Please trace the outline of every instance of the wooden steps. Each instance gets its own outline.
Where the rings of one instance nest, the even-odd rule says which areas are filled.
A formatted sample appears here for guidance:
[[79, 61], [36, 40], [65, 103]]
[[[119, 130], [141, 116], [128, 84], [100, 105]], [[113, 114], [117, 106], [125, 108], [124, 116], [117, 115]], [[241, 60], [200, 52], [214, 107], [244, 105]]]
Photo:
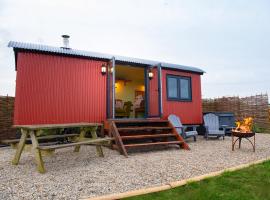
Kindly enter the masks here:
[[154, 138], [169, 137], [171, 137], [175, 135], [171, 133], [169, 134], [159, 134], [143, 135], [137, 135], [121, 136], [122, 141], [123, 140], [138, 139]]
[[123, 145], [127, 148], [138, 147], [145, 146], [158, 145], [162, 145], [177, 144], [181, 144], [184, 142], [178, 141], [171, 141], [169, 142], [159, 142], [145, 143], [135, 144], [131, 144]]
[[171, 130], [171, 128], [169, 127], [151, 127], [153, 126], [149, 127], [151, 126], [147, 127], [149, 126], [146, 126], [142, 127], [130, 127], [122, 128], [118, 128], [118, 131], [133, 131], [148, 130]]
[[145, 123], [143, 124], [156, 123], [160, 123], [162, 122], [167, 123], [168, 121], [169, 120], [157, 119], [116, 119], [114, 120], [108, 120], [110, 121], [114, 121], [115, 123], [128, 124], [134, 123], [138, 124], [138, 123], [142, 124]]
[[127, 150], [129, 149], [155, 146], [162, 145], [177, 145], [181, 147], [179, 148], [189, 149], [188, 145], [187, 145], [183, 139], [177, 132], [174, 127], [167, 120], [155, 119], [136, 120], [132, 120], [112, 120], [108, 121], [109, 125], [108, 131], [110, 136], [114, 138], [112, 146], [117, 148], [122, 155], [128, 156]]

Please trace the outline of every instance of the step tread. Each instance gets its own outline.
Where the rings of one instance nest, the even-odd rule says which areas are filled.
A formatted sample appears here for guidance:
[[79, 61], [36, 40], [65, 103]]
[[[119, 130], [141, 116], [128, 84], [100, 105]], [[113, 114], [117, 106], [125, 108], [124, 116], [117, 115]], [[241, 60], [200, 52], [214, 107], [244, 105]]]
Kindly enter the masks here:
[[184, 142], [178, 141], [168, 141], [164, 142], [159, 142], [143, 143], [133, 144], [129, 144], [123, 145], [127, 148], [137, 147], [144, 146], [148, 146], [157, 145], [161, 145], [176, 144], [181, 144]]
[[157, 123], [161, 122], [159, 123], [164, 123], [168, 122], [168, 120], [164, 120], [160, 119], [156, 120], [142, 120], [144, 119], [140, 120], [132, 119], [128, 120], [128, 119], [123, 120], [119, 119], [120, 120], [115, 119], [117, 120], [113, 120], [116, 124], [119, 123]]
[[121, 136], [122, 140], [134, 139], [138, 139], [151, 138], [167, 137], [169, 137], [176, 136], [172, 133], [168, 133], [170, 134], [151, 134], [139, 135], [125, 136]]
[[136, 130], [134, 131], [139, 130], [170, 130], [173, 128], [169, 127], [164, 127], [166, 126], [162, 127], [148, 126], [142, 126], [138, 127], [128, 127], [118, 128], [117, 127], [118, 131], [123, 131]]

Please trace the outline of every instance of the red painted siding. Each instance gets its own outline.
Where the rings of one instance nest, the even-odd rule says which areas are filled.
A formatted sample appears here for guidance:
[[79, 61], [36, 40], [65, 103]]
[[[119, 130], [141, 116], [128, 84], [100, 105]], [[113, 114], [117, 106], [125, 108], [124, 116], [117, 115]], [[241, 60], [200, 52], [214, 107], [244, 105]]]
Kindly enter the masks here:
[[101, 66], [103, 62], [86, 59], [66, 57], [53, 55], [49, 55], [34, 53], [19, 53], [17, 63], [16, 96], [15, 103], [14, 124], [18, 125], [25, 124], [63, 123], [86, 122], [100, 122], [106, 119], [106, 76], [101, 76]]
[[[174, 114], [178, 115], [181, 119], [182, 123], [187, 124], [198, 124], [202, 123], [202, 110], [201, 89], [201, 81], [200, 76], [199, 74], [189, 73], [172, 70], [167, 70], [163, 69], [162, 72], [162, 86], [163, 92], [162, 96], [163, 100], [163, 116], [167, 118], [169, 114]], [[191, 77], [192, 91], [192, 101], [190, 102], [168, 101], [167, 99], [166, 76], [167, 74], [171, 74], [175, 75]]]
[[153, 74], [153, 78], [150, 80], [149, 81], [149, 101], [148, 105], [149, 113], [150, 116], [159, 116], [159, 100], [158, 95], [159, 97], [158, 88], [158, 72], [157, 68], [153, 68], [155, 69], [152, 69]]

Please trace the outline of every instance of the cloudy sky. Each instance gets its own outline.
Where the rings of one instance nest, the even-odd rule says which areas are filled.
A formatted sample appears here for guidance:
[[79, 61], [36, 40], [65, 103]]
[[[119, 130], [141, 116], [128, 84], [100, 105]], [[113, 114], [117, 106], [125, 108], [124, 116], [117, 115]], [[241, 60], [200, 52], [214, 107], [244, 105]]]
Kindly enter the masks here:
[[200, 67], [207, 72], [202, 78], [202, 89], [203, 97], [212, 97], [238, 95], [242, 96], [270, 92], [270, 1], [266, 0], [247, 1], [243, 0], [202, 0], [117, 0], [111, 1], [107, 0], [78, 0], [74, 1], [62, 0], [0, 0], [0, 95], [14, 95], [16, 74], [14, 70], [14, 58], [12, 49], [7, 48], [7, 43], [11, 40], [60, 46], [62, 42], [60, 37], [61, 33], [71, 35], [70, 44], [72, 48], [115, 54]]

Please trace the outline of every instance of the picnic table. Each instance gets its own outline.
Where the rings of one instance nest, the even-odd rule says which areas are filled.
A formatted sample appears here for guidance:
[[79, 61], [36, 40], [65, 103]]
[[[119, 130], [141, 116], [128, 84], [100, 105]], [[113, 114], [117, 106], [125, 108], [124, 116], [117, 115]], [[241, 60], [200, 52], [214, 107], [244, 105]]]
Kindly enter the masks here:
[[[21, 129], [21, 137], [18, 144], [14, 158], [12, 161], [12, 164], [16, 165], [18, 164], [28, 136], [30, 137], [32, 144], [32, 148], [37, 165], [37, 169], [40, 173], [44, 173], [45, 171], [44, 163], [42, 157], [41, 151], [53, 151], [56, 149], [64, 148], [68, 147], [75, 146], [74, 152], [79, 152], [81, 145], [92, 145], [96, 146], [96, 150], [99, 157], [104, 157], [102, 146], [103, 145], [110, 142], [113, 139], [109, 138], [98, 138], [96, 131], [99, 126], [102, 126], [102, 124], [96, 123], [71, 123], [69, 124], [53, 124], [31, 125], [16, 125], [13, 127]], [[44, 131], [48, 132], [51, 130], [63, 130], [66, 128], [80, 128], [80, 134], [76, 137], [75, 142], [71, 143], [64, 144], [50, 145], [43, 146], [39, 145], [38, 138]], [[90, 131], [92, 138], [86, 138], [85, 136], [87, 131]], [[57, 138], [62, 135], [55, 135], [50, 138]], [[61, 136], [64, 137], [69, 137], [69, 133]]]

